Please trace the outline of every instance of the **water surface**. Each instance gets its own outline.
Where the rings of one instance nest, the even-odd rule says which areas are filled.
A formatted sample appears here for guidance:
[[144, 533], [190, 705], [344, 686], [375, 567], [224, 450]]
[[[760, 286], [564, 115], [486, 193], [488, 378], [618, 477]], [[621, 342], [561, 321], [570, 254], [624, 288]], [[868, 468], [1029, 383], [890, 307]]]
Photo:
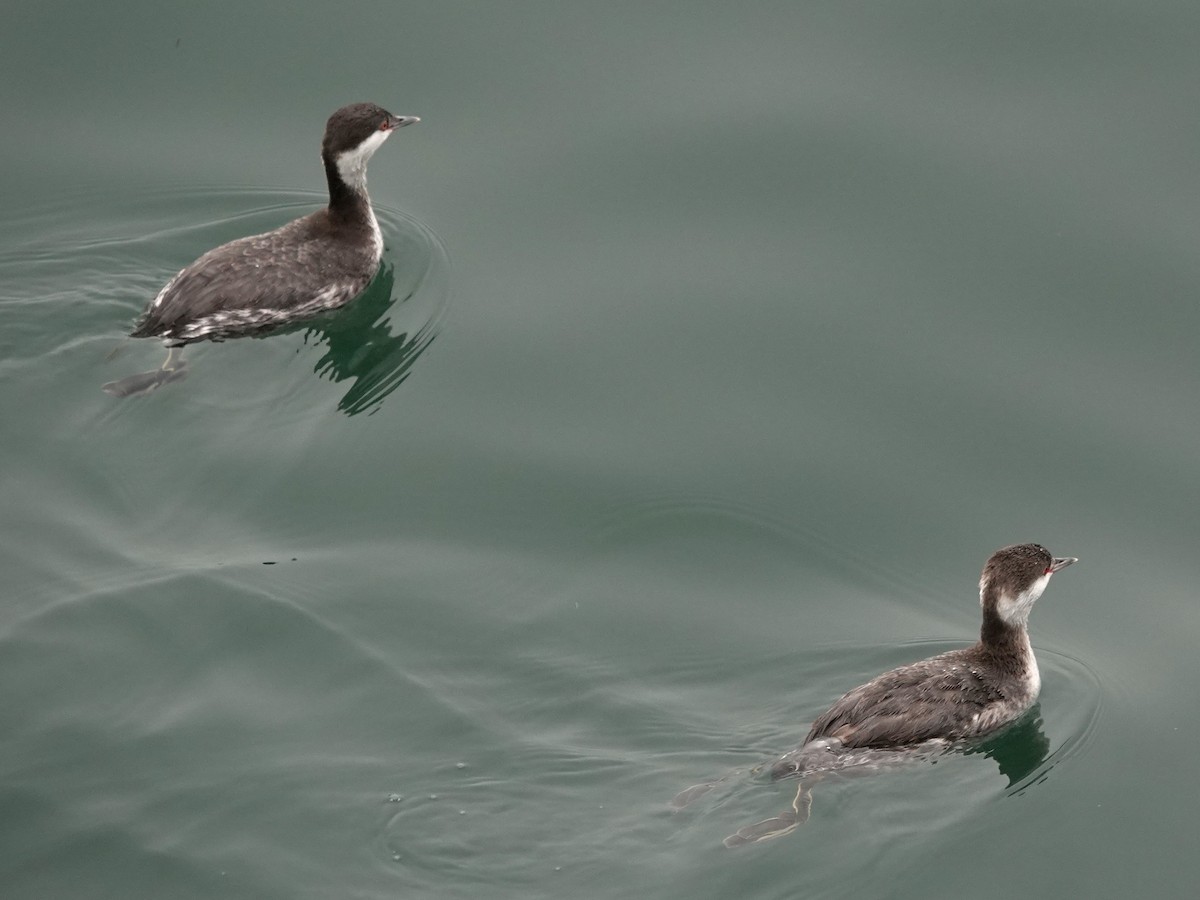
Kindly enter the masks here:
[[[0, 219], [0, 483], [6, 512], [0, 548], [0, 884], [6, 897], [399, 897], [1190, 896], [1197, 881], [1190, 758], [1200, 723], [1181, 687], [1200, 683], [1197, 659], [1198, 233], [1197, 10], [1166, 1], [1135, 4], [1028, 3], [989, 8], [848, 3], [342, 4], [28, 6], [12, 12], [0, 39], [7, 195]], [[1045, 688], [1031, 719], [973, 752], [818, 789], [809, 823], [781, 840], [727, 852], [721, 838], [786, 806], [790, 788], [738, 776], [679, 814], [667, 805], [686, 786], [754, 766], [792, 747], [827, 703], [880, 670], [970, 641], [978, 628], [977, 572], [991, 550], [1021, 540], [1082, 560], [1054, 580], [1032, 617]], [[160, 348], [122, 335], [169, 275], [216, 243], [281, 223], [320, 202], [319, 128], [334, 107], [360, 99], [423, 117], [374, 156], [369, 181], [388, 243], [380, 278], [355, 306], [284, 335], [189, 348], [189, 377], [148, 396], [115, 401], [99, 385], [158, 363]]]

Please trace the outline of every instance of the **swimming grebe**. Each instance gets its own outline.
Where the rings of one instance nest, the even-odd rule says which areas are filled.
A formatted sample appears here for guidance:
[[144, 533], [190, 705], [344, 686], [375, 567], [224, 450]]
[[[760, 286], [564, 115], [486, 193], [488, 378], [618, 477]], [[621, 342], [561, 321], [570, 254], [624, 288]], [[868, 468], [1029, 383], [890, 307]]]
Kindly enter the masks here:
[[[265, 234], [241, 238], [209, 251], [174, 276], [156, 296], [132, 332], [133, 337], [159, 337], [171, 349], [204, 339], [218, 340], [258, 333], [347, 304], [364, 290], [380, 267], [382, 236], [367, 193], [366, 174], [369, 159], [395, 129], [420, 121], [417, 117], [395, 116], [375, 104], [357, 103], [340, 108], [327, 120], [321, 152], [329, 191], [329, 205]], [[172, 351], [162, 369], [105, 384], [104, 390], [118, 396], [145, 392], [182, 375], [183, 365]]]
[[[729, 847], [786, 833], [806, 818], [811, 799], [807, 787], [827, 772], [884, 764], [897, 759], [897, 751], [931, 751], [986, 734], [1016, 720], [1034, 704], [1040, 690], [1040, 676], [1026, 627], [1031, 609], [1054, 573], [1078, 561], [1073, 557], [1055, 558], [1039, 544], [1020, 544], [999, 549], [985, 563], [979, 585], [983, 618], [980, 639], [976, 644], [893, 669], [846, 693], [815, 721], [801, 746], [778, 759], [769, 769], [771, 778], [800, 777], [801, 783], [790, 812], [743, 828], [724, 841]], [[678, 807], [703, 792], [704, 785], [684, 791], [675, 801]]]

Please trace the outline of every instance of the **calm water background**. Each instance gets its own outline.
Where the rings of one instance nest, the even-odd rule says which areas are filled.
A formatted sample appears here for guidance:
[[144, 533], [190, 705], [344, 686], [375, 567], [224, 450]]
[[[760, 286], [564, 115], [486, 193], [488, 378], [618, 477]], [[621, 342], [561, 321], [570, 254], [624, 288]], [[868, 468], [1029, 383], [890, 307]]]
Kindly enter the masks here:
[[[6, 898], [414, 897], [1191, 896], [1200, 880], [1196, 818], [1199, 461], [1200, 9], [1195, 3], [438, 3], [26, 3], [7, 11], [0, 43], [4, 201], [0, 217], [0, 497], [0, 892]], [[721, 837], [788, 804], [790, 790], [741, 775], [675, 816], [666, 804], [682, 787], [749, 767], [791, 747], [826, 703], [875, 671], [968, 641], [977, 629], [977, 570], [996, 546], [1030, 539], [1083, 561], [1055, 579], [1032, 619], [1046, 687], [1034, 718], [975, 753], [817, 790], [811, 823], [782, 840], [726, 852]], [[115, 402], [99, 384], [159, 362], [160, 348], [120, 337], [161, 282], [205, 249], [320, 203], [319, 130], [335, 106], [364, 98], [424, 119], [384, 145], [370, 173], [388, 244], [383, 275], [355, 308], [286, 335], [193, 348], [189, 378], [147, 397]]]

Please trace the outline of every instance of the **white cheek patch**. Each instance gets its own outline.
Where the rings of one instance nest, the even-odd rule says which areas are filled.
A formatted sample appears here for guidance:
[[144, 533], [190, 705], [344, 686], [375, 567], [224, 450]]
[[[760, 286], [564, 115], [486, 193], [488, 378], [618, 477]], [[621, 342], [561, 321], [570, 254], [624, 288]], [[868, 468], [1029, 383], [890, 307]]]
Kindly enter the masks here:
[[1038, 579], [1025, 591], [1014, 598], [1006, 594], [1001, 597], [997, 607], [997, 612], [1004, 621], [1009, 624], [1025, 624], [1028, 620], [1031, 608], [1044, 591], [1050, 578], [1051, 573], [1046, 573]]
[[342, 153], [336, 158], [336, 163], [339, 174], [344, 182], [353, 189], [361, 191], [365, 189], [367, 163], [374, 153], [390, 135], [391, 131], [376, 130], [357, 147]]

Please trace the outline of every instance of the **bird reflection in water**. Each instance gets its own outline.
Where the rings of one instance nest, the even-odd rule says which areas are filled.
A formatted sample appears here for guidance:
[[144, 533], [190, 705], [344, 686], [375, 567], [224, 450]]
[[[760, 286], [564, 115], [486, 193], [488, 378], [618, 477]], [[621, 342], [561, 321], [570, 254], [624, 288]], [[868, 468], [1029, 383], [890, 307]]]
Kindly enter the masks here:
[[373, 414], [380, 409], [384, 400], [407, 378], [416, 360], [437, 335], [438, 318], [423, 320], [413, 332], [392, 333], [392, 323], [388, 313], [394, 309], [399, 310], [417, 293], [417, 287], [393, 302], [394, 272], [392, 266], [386, 264], [366, 292], [346, 308], [308, 323], [304, 336], [305, 344], [326, 343], [326, 351], [314, 366], [314, 373], [335, 383], [350, 380], [354, 381], [337, 405], [346, 415]]
[[[1008, 779], [1008, 787], [1020, 790], [1032, 783], [1043, 780], [1049, 767], [1045, 766], [1051, 755], [1050, 741], [1044, 732], [1039, 705], [1035, 705], [1020, 719], [1010, 726], [965, 750], [964, 755], [981, 754], [997, 763], [1000, 773]], [[1036, 773], [1039, 777], [1031, 780]]]

